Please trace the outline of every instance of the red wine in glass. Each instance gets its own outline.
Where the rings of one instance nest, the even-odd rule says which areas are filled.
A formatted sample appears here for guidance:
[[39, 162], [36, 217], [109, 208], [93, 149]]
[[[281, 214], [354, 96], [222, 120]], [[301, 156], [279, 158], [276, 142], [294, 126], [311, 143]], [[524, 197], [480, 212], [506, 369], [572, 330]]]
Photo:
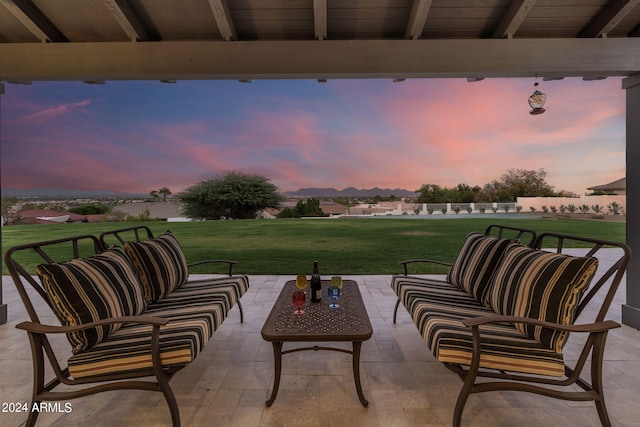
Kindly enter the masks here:
[[295, 290], [293, 294], [292, 302], [294, 307], [298, 308], [297, 309], [294, 313], [294, 314], [299, 315], [304, 313], [304, 311], [300, 309], [305, 305], [306, 300], [306, 296], [304, 291], [300, 290]]

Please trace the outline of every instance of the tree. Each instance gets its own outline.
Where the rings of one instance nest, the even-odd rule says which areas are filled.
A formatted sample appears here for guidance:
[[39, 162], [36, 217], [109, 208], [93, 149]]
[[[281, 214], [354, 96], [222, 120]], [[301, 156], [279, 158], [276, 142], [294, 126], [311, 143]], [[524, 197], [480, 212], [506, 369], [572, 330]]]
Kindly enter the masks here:
[[318, 199], [312, 198], [305, 201], [299, 200], [294, 208], [286, 207], [282, 211], [278, 213], [277, 218], [292, 218], [311, 217], [324, 216], [324, 213], [320, 207], [320, 203]]
[[420, 195], [417, 200], [417, 203], [436, 203], [449, 202], [446, 199], [446, 190], [438, 185], [434, 184], [424, 184], [418, 191]]
[[223, 176], [201, 182], [188, 188], [177, 196], [184, 203], [183, 214], [193, 219], [246, 219], [255, 218], [260, 211], [268, 207], [277, 208], [283, 200], [282, 196], [278, 194], [277, 189], [267, 178], [257, 175], [247, 174], [233, 171], [227, 173]]
[[19, 219], [12, 215], [12, 211], [13, 207], [19, 200], [15, 197], [4, 197], [0, 200], [2, 201], [1, 206], [1, 213], [3, 217], [7, 224], [15, 222]]
[[462, 183], [453, 188], [444, 188], [434, 184], [427, 184], [422, 186], [419, 191], [420, 195], [417, 200], [417, 203], [468, 203], [476, 201], [477, 194], [482, 190], [479, 186], [470, 187], [469, 185]]
[[167, 187], [163, 187], [157, 191], [157, 193], [162, 195], [162, 201], [165, 202], [168, 195], [171, 195], [172, 193]]
[[162, 201], [165, 202], [168, 195], [171, 195], [172, 193], [169, 188], [165, 187], [160, 188], [162, 189], [156, 190], [151, 190], [149, 194], [152, 200], [159, 200], [161, 195], [162, 197]]
[[484, 186], [485, 197], [491, 201], [504, 202], [512, 202], [516, 201], [517, 197], [550, 197], [555, 195], [553, 188], [546, 181], [547, 172], [543, 169], [537, 170], [511, 169], [502, 175], [499, 181], [495, 180]]

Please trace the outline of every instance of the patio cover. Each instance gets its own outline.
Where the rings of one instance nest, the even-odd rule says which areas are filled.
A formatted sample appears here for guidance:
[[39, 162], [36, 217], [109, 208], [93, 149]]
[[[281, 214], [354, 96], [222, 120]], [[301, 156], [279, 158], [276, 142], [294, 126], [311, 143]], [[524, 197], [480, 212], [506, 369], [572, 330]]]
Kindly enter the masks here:
[[[109, 80], [155, 80], [169, 82], [187, 79], [316, 79], [320, 81], [338, 78], [466, 78], [470, 81], [494, 77], [539, 77], [545, 79], [580, 77], [590, 80], [622, 75], [627, 97], [627, 243], [640, 255], [640, 168], [629, 167], [640, 157], [640, 31], [640, 0], [379, 0], [0, 0], [0, 82], [24, 83], [35, 81], [75, 80], [93, 83]], [[640, 263], [632, 263], [627, 275], [627, 303], [623, 307], [623, 322], [640, 329]], [[6, 320], [6, 309], [0, 293], [0, 323]], [[0, 83], [0, 94], [7, 89]]]

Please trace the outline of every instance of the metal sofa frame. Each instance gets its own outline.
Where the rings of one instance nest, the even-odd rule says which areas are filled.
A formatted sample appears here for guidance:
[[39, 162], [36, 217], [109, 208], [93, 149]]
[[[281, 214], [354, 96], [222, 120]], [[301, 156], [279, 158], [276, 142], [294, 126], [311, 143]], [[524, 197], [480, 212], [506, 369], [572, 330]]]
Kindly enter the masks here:
[[[599, 239], [566, 235], [558, 233], [543, 233], [533, 239], [529, 246], [536, 249], [561, 253], [569, 245], [587, 248], [586, 257], [596, 256], [602, 248], [620, 248], [620, 255], [605, 272], [597, 272], [594, 281], [582, 297], [577, 307], [574, 325], [562, 325], [529, 318], [499, 315], [493, 315], [464, 319], [463, 324], [471, 329], [473, 340], [473, 357], [470, 365], [444, 363], [445, 366], [457, 374], [464, 381], [455, 405], [453, 420], [453, 427], [460, 426], [465, 404], [471, 394], [502, 390], [507, 391], [522, 391], [570, 401], [594, 401], [602, 425], [606, 427], [611, 425], [605, 403], [602, 376], [603, 360], [607, 334], [612, 329], [622, 327], [619, 323], [605, 319], [632, 255], [627, 244]], [[482, 344], [480, 327], [492, 323], [518, 323], [536, 325], [576, 334], [587, 334], [578, 360], [570, 366], [565, 363], [565, 375], [559, 378], [525, 374], [500, 370], [485, 369], [480, 367], [480, 351]], [[596, 309], [595, 320], [583, 320], [585, 309], [596, 304], [594, 297], [600, 293], [603, 302]], [[582, 373], [590, 360], [590, 380], [583, 378]], [[401, 261], [404, 266], [404, 274], [407, 275], [407, 265], [416, 260]], [[496, 230], [503, 226], [490, 226], [484, 234], [489, 234], [492, 228]], [[436, 261], [437, 264], [452, 265], [443, 262]], [[577, 385], [581, 390], [576, 391], [573, 385]], [[394, 324], [396, 320], [396, 311], [394, 311]], [[478, 377], [485, 379], [477, 382]], [[396, 310], [400, 302], [398, 299]]]
[[[108, 235], [115, 235], [120, 239], [124, 232], [132, 231], [138, 240], [143, 238], [142, 232], [148, 238], [152, 237], [151, 231], [143, 226], [103, 233], [102, 239], [92, 235], [83, 235], [16, 246], [7, 251], [4, 259], [30, 320], [18, 323], [15, 327], [28, 333], [32, 355], [33, 371], [33, 383], [31, 408], [43, 401], [63, 401], [112, 390], [133, 389], [161, 392], [168, 405], [174, 427], [180, 426], [180, 416], [177, 402], [169, 382], [176, 373], [186, 366], [163, 367], [160, 357], [159, 328], [168, 323], [168, 320], [147, 315], [119, 317], [73, 326], [57, 326], [42, 324], [27, 288], [28, 284], [51, 307], [46, 291], [40, 281], [19, 262], [27, 252], [34, 252], [42, 258], [43, 263], [54, 263], [76, 258], [92, 256], [99, 253], [106, 248], [104, 237]], [[150, 337], [153, 367], [132, 372], [99, 375], [83, 378], [71, 378], [68, 367], [61, 365], [48, 336], [57, 335], [115, 323], [129, 323], [148, 324], [153, 328]], [[26, 426], [35, 426], [39, 411], [29, 411]], [[81, 387], [75, 390], [61, 391], [53, 391], [61, 384]], [[47, 379], [45, 360], [53, 371], [53, 378]], [[235, 261], [220, 260], [229, 264], [229, 276]], [[242, 323], [243, 319], [242, 308], [238, 300]], [[144, 377], [154, 377], [150, 380], [140, 380]]]

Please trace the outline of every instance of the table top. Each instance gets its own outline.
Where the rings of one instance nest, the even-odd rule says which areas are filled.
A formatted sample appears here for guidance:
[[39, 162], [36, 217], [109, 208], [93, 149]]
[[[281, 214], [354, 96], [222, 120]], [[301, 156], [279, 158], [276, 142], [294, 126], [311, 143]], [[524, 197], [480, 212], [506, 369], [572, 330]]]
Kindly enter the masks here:
[[322, 280], [322, 301], [318, 303], [310, 302], [309, 287], [307, 287], [307, 302], [302, 309], [306, 312], [300, 315], [294, 315], [295, 308], [292, 304], [293, 291], [297, 290], [294, 279], [286, 282], [262, 328], [262, 335], [265, 340], [270, 342], [279, 341], [366, 341], [372, 336], [373, 330], [361, 295], [356, 282], [352, 280], [344, 280], [340, 298], [338, 302], [340, 308], [330, 309], [327, 291], [331, 282], [327, 280]]

